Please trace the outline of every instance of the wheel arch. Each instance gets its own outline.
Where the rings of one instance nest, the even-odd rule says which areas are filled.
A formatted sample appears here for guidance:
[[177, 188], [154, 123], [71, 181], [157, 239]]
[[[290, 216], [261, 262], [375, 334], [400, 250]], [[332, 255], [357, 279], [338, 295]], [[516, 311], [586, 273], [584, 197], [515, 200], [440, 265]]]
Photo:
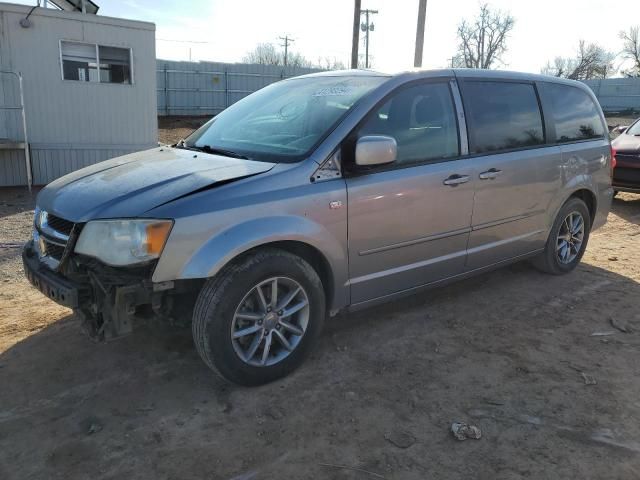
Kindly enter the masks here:
[[597, 215], [598, 203], [597, 196], [595, 192], [595, 187], [588, 176], [582, 175], [573, 178], [572, 181], [566, 184], [557, 192], [548, 208], [548, 215], [546, 225], [547, 229], [547, 233], [549, 233], [557, 216], [564, 205], [572, 198], [577, 198], [585, 202], [589, 211], [592, 226]]
[[593, 225], [595, 218], [597, 210], [597, 198], [595, 194], [590, 190], [586, 188], [582, 188], [573, 192], [569, 197], [563, 204], [567, 201], [572, 198], [577, 198], [582, 200], [586, 204], [590, 214], [591, 225]]
[[321, 279], [325, 293], [327, 310], [331, 309], [335, 295], [335, 282], [333, 269], [324, 254], [317, 248], [305, 242], [297, 240], [278, 240], [261, 244], [253, 247], [239, 254], [229, 262], [237, 261], [237, 259], [257, 251], [268, 248], [274, 248], [286, 251], [303, 259], [314, 269]]

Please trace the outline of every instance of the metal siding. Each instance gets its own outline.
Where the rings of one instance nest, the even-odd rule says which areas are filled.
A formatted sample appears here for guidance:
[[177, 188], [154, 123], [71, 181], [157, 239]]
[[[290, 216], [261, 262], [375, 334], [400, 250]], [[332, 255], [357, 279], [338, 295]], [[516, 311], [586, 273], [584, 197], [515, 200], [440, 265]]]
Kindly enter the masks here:
[[20, 150], [13, 151], [9, 150], [2, 150], [0, 153], [0, 182], [1, 180], [0, 186], [11, 185], [26, 185], [27, 180], [24, 156], [23, 152]]
[[[128, 154], [141, 149], [142, 148], [122, 149], [111, 148], [63, 149], [41, 149], [33, 148], [32, 153], [32, 168], [34, 184], [44, 184], [50, 182], [52, 176], [60, 176], [81, 168], [115, 157]], [[0, 152], [0, 186], [26, 185], [26, 175], [24, 157], [21, 151], [4, 151]]]

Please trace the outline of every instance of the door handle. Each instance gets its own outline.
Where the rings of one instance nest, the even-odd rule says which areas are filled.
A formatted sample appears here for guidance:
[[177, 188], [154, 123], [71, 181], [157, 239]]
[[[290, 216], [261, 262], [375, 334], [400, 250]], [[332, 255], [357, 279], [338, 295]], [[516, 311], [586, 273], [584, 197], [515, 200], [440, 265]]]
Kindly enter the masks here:
[[445, 185], [454, 187], [460, 184], [463, 184], [468, 182], [470, 178], [468, 175], [465, 175], [453, 174], [443, 181], [444, 186]]
[[483, 180], [491, 179], [492, 180], [496, 178], [501, 175], [502, 175], [503, 172], [499, 169], [491, 168], [490, 170], [483, 172], [479, 174], [479, 178]]

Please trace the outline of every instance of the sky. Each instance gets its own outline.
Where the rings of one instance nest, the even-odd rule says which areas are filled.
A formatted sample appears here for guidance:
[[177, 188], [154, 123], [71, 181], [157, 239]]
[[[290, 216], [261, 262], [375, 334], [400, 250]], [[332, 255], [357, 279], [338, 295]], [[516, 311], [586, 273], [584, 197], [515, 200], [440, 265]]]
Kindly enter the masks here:
[[[295, 40], [290, 48], [311, 60], [328, 57], [349, 65], [353, 14], [353, 0], [323, 0], [319, 2], [299, 0], [94, 0], [100, 7], [99, 14], [147, 21], [156, 23], [157, 58], [172, 60], [202, 60], [238, 62], [259, 43], [280, 44], [279, 36], [289, 35]], [[598, 43], [609, 51], [618, 52], [623, 48], [618, 31], [640, 23], [640, 0], [541, 0], [535, 1], [513, 0], [488, 0], [489, 6], [510, 13], [517, 21], [508, 41], [508, 51], [503, 57], [505, 69], [538, 73], [545, 64], [557, 56], [572, 56], [580, 39]], [[372, 18], [376, 29], [370, 34], [370, 52], [374, 69], [386, 72], [395, 72], [413, 68], [418, 0], [362, 0], [362, 8], [376, 9], [380, 12]], [[456, 50], [456, 27], [463, 18], [473, 19], [481, 2], [477, 0], [428, 0], [427, 7], [423, 68], [444, 68]], [[12, 0], [16, 3], [35, 4], [35, 0]], [[365, 52], [362, 42], [359, 51]]]

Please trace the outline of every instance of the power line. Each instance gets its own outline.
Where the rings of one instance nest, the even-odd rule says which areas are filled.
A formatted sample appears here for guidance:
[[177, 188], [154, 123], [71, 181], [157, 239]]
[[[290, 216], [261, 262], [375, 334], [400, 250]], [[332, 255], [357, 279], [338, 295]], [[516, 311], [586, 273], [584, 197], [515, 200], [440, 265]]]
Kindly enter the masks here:
[[289, 44], [294, 42], [295, 40], [290, 37], [287, 35], [283, 36], [285, 37], [277, 37], [285, 43], [279, 44], [284, 47], [284, 66], [287, 66], [288, 58], [288, 50]]
[[[184, 40], [170, 39], [156, 38], [157, 41], [163, 41], [176, 43], [197, 44], [212, 44], [215, 42], [202, 41]], [[189, 56], [189, 61], [192, 61], [192, 48], [189, 46], [188, 52]]]
[[374, 30], [375, 27], [373, 23], [370, 18], [371, 17], [376, 14], [378, 14], [378, 10], [364, 9], [360, 13], [365, 15], [365, 22], [361, 24], [361, 28], [365, 33], [365, 68], [369, 68], [369, 32]]

